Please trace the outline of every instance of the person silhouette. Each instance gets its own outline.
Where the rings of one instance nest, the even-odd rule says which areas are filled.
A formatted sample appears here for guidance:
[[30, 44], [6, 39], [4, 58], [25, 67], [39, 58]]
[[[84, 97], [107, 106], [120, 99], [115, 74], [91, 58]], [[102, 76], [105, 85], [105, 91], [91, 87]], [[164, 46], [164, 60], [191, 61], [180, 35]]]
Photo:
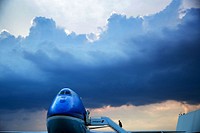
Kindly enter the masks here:
[[122, 129], [122, 124], [120, 120], [118, 121], [119, 123], [119, 125]]

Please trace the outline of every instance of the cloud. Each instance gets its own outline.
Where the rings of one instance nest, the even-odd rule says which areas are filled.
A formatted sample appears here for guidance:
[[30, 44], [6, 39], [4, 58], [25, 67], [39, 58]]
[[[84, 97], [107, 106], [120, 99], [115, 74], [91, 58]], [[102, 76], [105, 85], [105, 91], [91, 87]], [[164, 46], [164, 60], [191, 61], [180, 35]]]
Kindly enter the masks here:
[[[199, 29], [199, 9], [190, 9], [186, 10], [186, 14], [183, 18], [179, 18], [179, 8], [181, 4], [179, 1], [173, 1], [166, 9], [154, 15], [143, 17], [127, 17], [126, 15], [112, 14], [109, 19], [106, 30], [101, 32], [98, 39], [94, 41], [88, 40], [88, 34], [77, 34], [73, 32], [67, 35], [64, 28], [59, 27], [53, 19], [42, 17], [37, 17], [33, 20], [29, 35], [25, 37], [17, 37], [17, 38], [5, 31], [0, 34], [0, 69], [1, 73], [0, 78], [0, 104], [2, 109], [28, 109], [32, 108], [41, 109], [47, 109], [56, 93], [63, 87], [68, 87], [75, 90], [82, 97], [86, 107], [96, 108], [107, 105], [116, 106], [120, 106], [126, 104], [139, 105], [143, 105], [160, 102], [168, 100], [175, 100], [192, 104], [198, 104], [200, 101], [198, 94], [200, 85], [199, 78], [199, 44], [198, 40], [200, 32], [196, 29]], [[169, 18], [166, 22], [162, 19]]]
[[[164, 10], [160, 12], [150, 16], [148, 16], [144, 19], [146, 20], [145, 25], [147, 30], [152, 30], [152, 32], [155, 32], [155, 30], [160, 30], [160, 28], [163, 29], [164, 27], [169, 28], [174, 28], [178, 24], [180, 20], [179, 18], [180, 12], [179, 12], [181, 5], [182, 1], [178, 1], [174, 0], [171, 4], [167, 6]], [[148, 26], [149, 25], [151, 26]], [[154, 28], [155, 27], [157, 28]]]

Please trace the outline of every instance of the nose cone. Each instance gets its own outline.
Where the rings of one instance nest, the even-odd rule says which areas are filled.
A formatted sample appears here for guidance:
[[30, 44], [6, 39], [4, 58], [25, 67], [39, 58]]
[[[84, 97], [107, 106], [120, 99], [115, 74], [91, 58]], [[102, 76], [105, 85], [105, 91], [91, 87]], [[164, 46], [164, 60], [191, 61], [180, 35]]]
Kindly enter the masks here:
[[54, 116], [57, 115], [64, 115], [71, 116], [79, 118], [84, 119], [86, 112], [86, 111], [80, 98], [75, 92], [70, 89], [66, 88], [63, 88], [58, 94], [54, 100], [48, 111], [47, 116], [48, 117]]

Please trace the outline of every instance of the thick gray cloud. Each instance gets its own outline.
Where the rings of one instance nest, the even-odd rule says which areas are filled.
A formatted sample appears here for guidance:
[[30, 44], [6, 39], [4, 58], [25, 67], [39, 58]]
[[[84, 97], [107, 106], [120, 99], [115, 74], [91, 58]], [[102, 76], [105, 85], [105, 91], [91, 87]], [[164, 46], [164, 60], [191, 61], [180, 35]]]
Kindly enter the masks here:
[[33, 24], [27, 37], [20, 37], [16, 38], [5, 31], [0, 34], [0, 104], [2, 109], [14, 109], [47, 108], [58, 91], [65, 86], [75, 90], [82, 97], [86, 107], [100, 107], [106, 105], [119, 106], [125, 104], [141, 105], [159, 102], [169, 100], [185, 101], [192, 104], [200, 103], [199, 93], [200, 81], [199, 75], [200, 71], [199, 51], [200, 47], [199, 43], [200, 27], [199, 23], [200, 19], [200, 9], [192, 9], [185, 11], [186, 15], [182, 18], [180, 18], [179, 6], [182, 4], [178, 1], [173, 1], [166, 9], [157, 14], [145, 17], [128, 18], [124, 15], [114, 14], [108, 19], [107, 29], [101, 33], [98, 40], [94, 41], [87, 40], [88, 35], [72, 33], [67, 35], [63, 29], [56, 26], [54, 20], [42, 17], [37, 17], [33, 20]]

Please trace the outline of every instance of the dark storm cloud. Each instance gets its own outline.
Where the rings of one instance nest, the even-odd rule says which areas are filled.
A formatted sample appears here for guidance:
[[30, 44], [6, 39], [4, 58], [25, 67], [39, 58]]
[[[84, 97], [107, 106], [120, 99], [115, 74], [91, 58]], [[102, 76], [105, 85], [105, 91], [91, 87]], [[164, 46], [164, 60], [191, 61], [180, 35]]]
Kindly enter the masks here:
[[[125, 15], [113, 14], [108, 20], [107, 30], [101, 33], [99, 40], [92, 42], [87, 41], [87, 35], [65, 34], [64, 29], [57, 27], [55, 22], [51, 19], [40, 17], [35, 18], [29, 34], [26, 38], [15, 37], [6, 32], [1, 33], [0, 38], [0, 97], [1, 109], [38, 108], [47, 108], [50, 104], [57, 92], [64, 87], [69, 87], [74, 90], [82, 97], [86, 107], [100, 107], [106, 105], [119, 106], [125, 104], [141, 105], [160, 102], [167, 100], [185, 101], [192, 104], [196, 104], [200, 102], [199, 94], [200, 83], [199, 79], [200, 67], [200, 46], [199, 42], [200, 28], [200, 9], [193, 9], [186, 11], [186, 15], [181, 19], [179, 17], [179, 11], [180, 1], [173, 1], [171, 5], [161, 12], [157, 14], [142, 18], [127, 18]], [[166, 22], [162, 20], [168, 18]]]

